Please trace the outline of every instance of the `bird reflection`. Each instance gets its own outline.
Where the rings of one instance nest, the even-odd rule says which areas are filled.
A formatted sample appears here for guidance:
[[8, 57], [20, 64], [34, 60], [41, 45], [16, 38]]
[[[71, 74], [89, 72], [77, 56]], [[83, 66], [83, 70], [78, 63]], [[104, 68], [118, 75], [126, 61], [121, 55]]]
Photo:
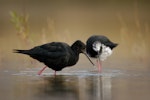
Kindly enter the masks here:
[[56, 76], [46, 77], [42, 77], [42, 82], [40, 79], [40, 84], [38, 84], [38, 95], [36, 95], [41, 97], [39, 98], [52, 98], [64, 100], [68, 99], [71, 100], [93, 100], [111, 100], [111, 77], [101, 76], [89, 76], [85, 77], [75, 76], [70, 76], [58, 75]]
[[96, 91], [97, 95], [96, 93], [97, 97], [96, 95], [97, 99], [104, 100], [111, 100], [111, 77], [107, 77], [101, 76], [99, 77], [97, 77], [96, 80], [97, 81], [96, 86], [97, 87]]
[[63, 91], [67, 90], [66, 89], [65, 83], [63, 82], [65, 82], [63, 77], [61, 76], [58, 76], [54, 77], [46, 77], [44, 78], [45, 84], [44, 93], [48, 94], [46, 93], [50, 94], [52, 92], [53, 93], [57, 93], [57, 94], [62, 92]]
[[39, 88], [38, 89], [39, 93], [38, 91], [38, 96], [42, 96], [43, 99], [43, 96], [50, 98], [59, 98], [59, 100], [62, 96], [62, 100], [64, 100], [69, 97], [74, 98], [76, 98], [76, 95], [78, 91], [75, 84], [74, 85], [71, 81], [67, 81], [69, 77], [66, 77], [61, 75], [57, 75], [57, 76], [48, 77], [44, 77], [43, 80], [43, 81]]
[[[86, 86], [85, 85], [84, 87], [88, 88], [81, 91], [84, 91], [84, 96], [87, 96], [83, 98], [85, 98], [90, 100], [94, 99], [92, 100], [111, 100], [111, 77], [101, 76], [89, 76], [91, 77], [87, 77], [85, 80], [85, 84]], [[83, 86], [79, 86], [81, 87], [81, 90], [82, 88]]]

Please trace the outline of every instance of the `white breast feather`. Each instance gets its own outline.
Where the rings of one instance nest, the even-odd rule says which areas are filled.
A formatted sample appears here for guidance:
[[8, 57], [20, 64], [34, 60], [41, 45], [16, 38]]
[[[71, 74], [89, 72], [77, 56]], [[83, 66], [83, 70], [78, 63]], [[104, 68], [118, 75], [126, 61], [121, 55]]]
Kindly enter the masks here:
[[112, 49], [111, 51], [110, 47], [108, 47], [103, 44], [102, 45], [102, 52], [100, 56], [100, 60], [104, 61], [106, 58], [112, 54]]

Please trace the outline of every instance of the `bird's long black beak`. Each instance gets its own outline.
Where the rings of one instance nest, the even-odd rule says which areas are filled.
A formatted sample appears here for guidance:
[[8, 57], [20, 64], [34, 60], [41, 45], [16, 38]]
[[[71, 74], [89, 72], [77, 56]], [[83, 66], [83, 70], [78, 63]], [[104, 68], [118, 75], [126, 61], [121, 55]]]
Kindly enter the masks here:
[[87, 54], [88, 53], [84, 52], [82, 53], [86, 56], [93, 66], [95, 66], [95, 65]]

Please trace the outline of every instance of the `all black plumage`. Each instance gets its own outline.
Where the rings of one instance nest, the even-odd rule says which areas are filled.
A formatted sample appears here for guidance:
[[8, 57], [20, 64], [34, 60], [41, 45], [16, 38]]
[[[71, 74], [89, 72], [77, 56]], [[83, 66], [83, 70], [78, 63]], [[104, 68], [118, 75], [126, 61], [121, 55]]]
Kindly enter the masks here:
[[98, 65], [99, 67], [99, 72], [101, 69], [101, 65], [100, 61], [105, 59], [112, 54], [112, 50], [119, 44], [115, 43], [114, 43], [107, 38], [106, 36], [100, 35], [94, 35], [92, 36], [87, 39], [86, 46], [86, 51], [89, 56], [95, 58], [97, 58]]
[[85, 44], [79, 40], [75, 41], [70, 47], [68, 44], [61, 42], [53, 42], [49, 43], [39, 46], [37, 46], [29, 50], [14, 50], [15, 53], [20, 53], [28, 55], [33, 58], [39, 61], [44, 63], [47, 66], [52, 69], [56, 71], [61, 71], [63, 68], [75, 65], [78, 61], [79, 59], [79, 55], [80, 53], [84, 53], [85, 55], [84, 51], [85, 53], [85, 48], [86, 48]]

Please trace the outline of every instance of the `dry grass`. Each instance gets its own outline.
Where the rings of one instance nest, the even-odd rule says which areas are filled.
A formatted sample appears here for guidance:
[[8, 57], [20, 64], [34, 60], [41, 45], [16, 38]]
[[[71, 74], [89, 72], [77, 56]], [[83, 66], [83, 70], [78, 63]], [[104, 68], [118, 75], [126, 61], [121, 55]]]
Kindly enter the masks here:
[[33, 40], [30, 38], [29, 25], [29, 21], [28, 23], [29, 17], [29, 15], [25, 13], [21, 14], [18, 13], [14, 11], [11, 11], [10, 13], [11, 17], [11, 21], [14, 25], [16, 30], [16, 33], [18, 37], [21, 41], [21, 42], [23, 45], [24, 46], [29, 46], [33, 44]]

